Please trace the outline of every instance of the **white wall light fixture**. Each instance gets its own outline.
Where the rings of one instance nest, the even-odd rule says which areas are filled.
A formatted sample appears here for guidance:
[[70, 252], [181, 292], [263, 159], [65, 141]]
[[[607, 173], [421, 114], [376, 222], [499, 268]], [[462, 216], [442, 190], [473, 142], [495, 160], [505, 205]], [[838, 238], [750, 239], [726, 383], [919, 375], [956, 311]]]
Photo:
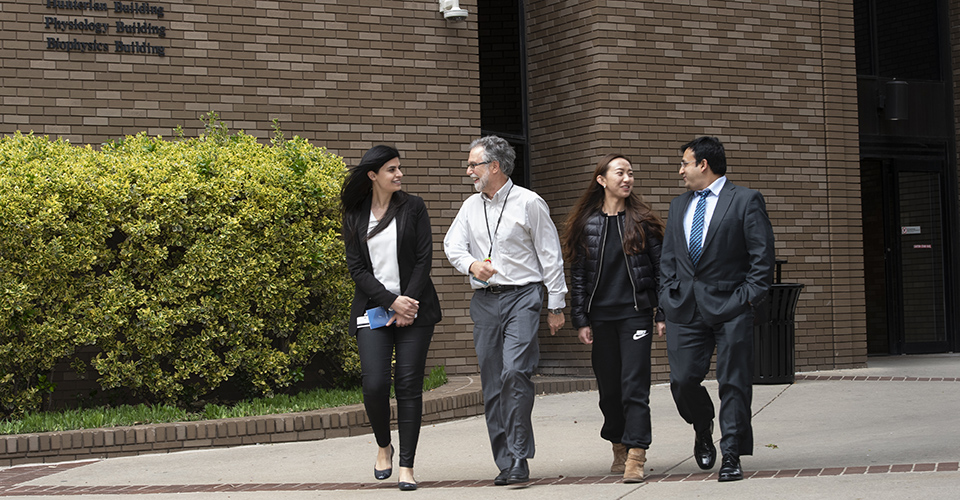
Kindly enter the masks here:
[[439, 10], [444, 16], [444, 18], [451, 22], [457, 22], [464, 21], [468, 15], [468, 11], [459, 7], [459, 0], [439, 0], [440, 9]]

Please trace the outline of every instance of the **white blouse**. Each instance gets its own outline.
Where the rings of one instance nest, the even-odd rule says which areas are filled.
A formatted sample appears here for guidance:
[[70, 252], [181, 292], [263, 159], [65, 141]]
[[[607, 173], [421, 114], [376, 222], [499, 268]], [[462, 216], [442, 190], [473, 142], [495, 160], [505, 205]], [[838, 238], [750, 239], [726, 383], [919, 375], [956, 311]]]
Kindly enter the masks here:
[[[374, 275], [387, 290], [400, 296], [401, 292], [399, 266], [397, 256], [397, 229], [396, 218], [394, 218], [385, 229], [367, 240], [368, 251], [370, 256]], [[368, 223], [368, 235], [376, 226], [378, 221], [371, 212]]]

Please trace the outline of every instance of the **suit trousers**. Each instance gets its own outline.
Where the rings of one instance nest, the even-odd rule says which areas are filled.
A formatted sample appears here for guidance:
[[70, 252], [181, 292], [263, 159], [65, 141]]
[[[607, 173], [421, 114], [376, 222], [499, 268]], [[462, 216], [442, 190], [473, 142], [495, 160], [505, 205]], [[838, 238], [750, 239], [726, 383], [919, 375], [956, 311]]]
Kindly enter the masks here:
[[671, 391], [680, 415], [698, 431], [709, 426], [714, 417], [714, 405], [707, 391], [701, 384], [709, 371], [711, 357], [716, 347], [716, 373], [719, 386], [720, 407], [719, 422], [721, 433], [720, 449], [722, 454], [752, 455], [753, 443], [751, 416], [753, 365], [753, 312], [749, 311], [728, 321], [713, 325], [704, 320], [698, 309], [689, 324], [678, 324], [667, 321], [667, 346], [670, 369]]
[[592, 355], [592, 365], [599, 389], [599, 404], [604, 420], [600, 433], [602, 438], [613, 443], [622, 443], [628, 448], [648, 448], [651, 442], [651, 418], [649, 404], [651, 377], [650, 357], [653, 332], [653, 318], [650, 314], [623, 320], [611, 321], [590, 321], [593, 334]]
[[364, 328], [357, 329], [357, 339], [361, 368], [362, 389], [365, 409], [379, 447], [385, 447], [391, 444], [390, 427], [390, 409], [391, 361], [396, 350], [394, 386], [397, 403], [397, 424], [400, 442], [399, 466], [404, 467], [413, 467], [421, 427], [422, 413], [422, 392], [427, 354], [435, 325], [402, 327], [389, 326], [376, 329]]
[[480, 289], [474, 292], [469, 311], [474, 324], [473, 336], [480, 370], [486, 422], [493, 455], [498, 469], [502, 470], [510, 466], [512, 459], [534, 458], [535, 448], [531, 417], [535, 394], [532, 376], [539, 360], [538, 332], [543, 298], [543, 286], [539, 283], [533, 283], [500, 293]]

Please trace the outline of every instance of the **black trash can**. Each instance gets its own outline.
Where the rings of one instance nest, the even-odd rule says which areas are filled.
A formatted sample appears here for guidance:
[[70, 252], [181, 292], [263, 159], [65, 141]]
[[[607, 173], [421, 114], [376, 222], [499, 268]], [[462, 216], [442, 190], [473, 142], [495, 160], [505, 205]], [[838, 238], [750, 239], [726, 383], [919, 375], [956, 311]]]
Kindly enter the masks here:
[[755, 311], [754, 342], [754, 384], [789, 384], [795, 381], [795, 312], [800, 293], [804, 285], [799, 283], [781, 283], [780, 266], [787, 261], [777, 260], [776, 278], [767, 300], [757, 306]]

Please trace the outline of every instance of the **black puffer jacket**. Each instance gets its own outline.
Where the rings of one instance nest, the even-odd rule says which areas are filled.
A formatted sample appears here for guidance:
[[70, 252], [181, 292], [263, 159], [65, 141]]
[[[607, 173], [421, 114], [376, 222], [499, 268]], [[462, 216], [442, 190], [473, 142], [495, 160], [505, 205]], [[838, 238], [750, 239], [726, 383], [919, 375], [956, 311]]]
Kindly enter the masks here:
[[[622, 242], [623, 236], [624, 213], [620, 213], [618, 227], [608, 228], [607, 217], [599, 211], [589, 218], [584, 228], [584, 236], [590, 255], [579, 255], [571, 265], [572, 303], [571, 316], [574, 327], [578, 329], [591, 324], [588, 315], [598, 280], [598, 271], [601, 267], [601, 260], [603, 253], [602, 246], [606, 240], [606, 230], [619, 230]], [[657, 292], [660, 274], [661, 239], [651, 236], [651, 228], [644, 223], [643, 227], [646, 238], [643, 252], [635, 255], [625, 255], [628, 270], [634, 290], [634, 307], [638, 311], [657, 307]], [[664, 315], [658, 309], [655, 320], [663, 321]]]

